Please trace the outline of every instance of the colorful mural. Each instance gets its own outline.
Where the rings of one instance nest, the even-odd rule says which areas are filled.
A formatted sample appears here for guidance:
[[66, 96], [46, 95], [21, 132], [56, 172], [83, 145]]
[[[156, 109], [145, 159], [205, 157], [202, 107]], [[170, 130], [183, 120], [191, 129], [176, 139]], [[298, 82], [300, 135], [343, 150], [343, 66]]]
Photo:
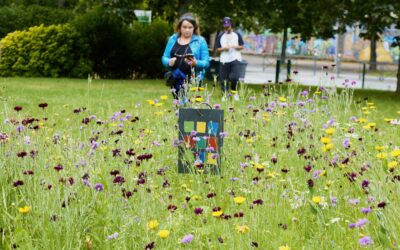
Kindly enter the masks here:
[[[316, 38], [312, 38], [304, 43], [298, 35], [289, 33], [289, 38], [286, 45], [287, 46], [286, 53], [289, 55], [315, 56], [325, 58], [333, 58], [335, 57], [337, 42], [337, 36], [333, 38], [325, 40]], [[282, 41], [282, 34], [276, 34], [265, 30], [262, 34], [256, 34], [249, 32], [243, 32], [244, 46], [246, 52], [268, 54], [280, 54]], [[346, 33], [339, 37], [342, 47], [341, 57], [343, 58], [362, 61], [369, 57], [369, 53], [370, 42], [359, 37], [360, 32], [359, 29], [351, 29], [349, 28]], [[391, 63], [399, 59], [399, 48], [394, 48], [390, 46], [394, 41], [394, 37], [400, 35], [400, 30], [392, 28], [385, 31], [377, 45], [378, 61]]]

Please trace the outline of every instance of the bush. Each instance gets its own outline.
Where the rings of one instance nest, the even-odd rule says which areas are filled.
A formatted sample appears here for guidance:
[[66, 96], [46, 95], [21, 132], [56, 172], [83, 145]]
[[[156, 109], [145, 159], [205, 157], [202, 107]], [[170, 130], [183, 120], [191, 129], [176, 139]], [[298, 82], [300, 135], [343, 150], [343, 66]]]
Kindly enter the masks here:
[[93, 66], [92, 71], [105, 78], [130, 78], [134, 75], [136, 77], [160, 77], [163, 71], [160, 59], [164, 49], [168, 37], [171, 33], [172, 29], [165, 21], [157, 20], [150, 24], [135, 23], [130, 27], [124, 24], [121, 19], [101, 8], [98, 8], [79, 17], [72, 23], [76, 28], [88, 45], [89, 49], [88, 57]]
[[46, 27], [42, 25], [29, 28], [27, 31], [17, 31], [9, 34], [0, 41], [0, 76], [7, 76], [50, 77], [58, 77], [62, 76], [71, 77], [85, 77], [89, 71], [88, 63], [82, 56], [85, 47], [79, 37], [76, 31], [69, 25], [53, 25]]
[[28, 29], [30, 27], [42, 25], [61, 24], [66, 23], [71, 20], [73, 15], [71, 10], [60, 9], [54, 8], [35, 5], [26, 6], [20, 5], [16, 6], [11, 6], [0, 7], [0, 38], [2, 38], [10, 32], [18, 30]]
[[132, 34], [132, 40], [135, 41], [132, 57], [133, 57], [134, 69], [137, 75], [155, 78], [162, 77], [163, 73], [163, 67], [161, 63], [161, 57], [164, 51], [168, 37], [172, 34], [173, 31], [171, 26], [165, 21], [157, 19], [150, 24], [134, 23], [131, 30]]
[[87, 13], [79, 17], [71, 23], [77, 30], [82, 38], [89, 47], [87, 55], [92, 64], [92, 71], [104, 78], [126, 78], [132, 75], [132, 53], [133, 41], [131, 41], [130, 31], [126, 25], [124, 25], [120, 19], [101, 8], [98, 8]]

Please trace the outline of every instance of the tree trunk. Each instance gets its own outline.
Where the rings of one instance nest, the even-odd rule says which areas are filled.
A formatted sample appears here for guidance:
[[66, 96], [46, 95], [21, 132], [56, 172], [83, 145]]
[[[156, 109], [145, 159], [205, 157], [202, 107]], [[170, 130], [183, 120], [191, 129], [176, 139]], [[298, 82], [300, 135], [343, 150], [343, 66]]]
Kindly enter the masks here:
[[288, 33], [287, 28], [284, 28], [283, 38], [282, 43], [281, 55], [280, 58], [281, 64], [284, 64], [285, 63], [286, 55], [286, 48], [288, 36]]
[[57, 0], [57, 3], [59, 8], [63, 8], [65, 4], [65, 0]]
[[186, 0], [179, 0], [178, 3], [179, 16], [181, 16], [186, 13], [188, 12], [188, 1]]
[[372, 70], [376, 70], [377, 68], [377, 55], [376, 50], [377, 40], [378, 36], [377, 35], [373, 35], [371, 38], [370, 43], [370, 60], [369, 69]]
[[397, 81], [396, 94], [399, 95], [400, 95], [400, 56], [398, 59], [398, 66], [397, 77]]

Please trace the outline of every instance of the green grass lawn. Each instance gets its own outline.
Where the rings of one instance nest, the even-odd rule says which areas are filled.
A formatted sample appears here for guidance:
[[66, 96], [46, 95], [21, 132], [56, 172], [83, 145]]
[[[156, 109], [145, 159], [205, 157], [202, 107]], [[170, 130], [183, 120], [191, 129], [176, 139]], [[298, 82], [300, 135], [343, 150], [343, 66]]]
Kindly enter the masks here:
[[[373, 249], [397, 249], [399, 244], [400, 224], [398, 217], [400, 202], [400, 99], [394, 93], [381, 91], [321, 89], [293, 84], [261, 86], [247, 84], [239, 90], [240, 101], [221, 102], [221, 91], [210, 82], [205, 91], [189, 93], [193, 108], [207, 108], [203, 104], [195, 102], [195, 97], [201, 98], [211, 106], [220, 105], [225, 115], [224, 130], [227, 134], [221, 154], [221, 175], [202, 174], [202, 168], [194, 164], [190, 166], [197, 174], [177, 174], [178, 144], [177, 115], [178, 107], [173, 104], [170, 92], [162, 80], [106, 80], [23, 78], [0, 78], [0, 249], [186, 249], [274, 249], [361, 249], [365, 247]], [[204, 136], [194, 131], [193, 140]], [[44, 109], [38, 106], [44, 103], [49, 104]]]

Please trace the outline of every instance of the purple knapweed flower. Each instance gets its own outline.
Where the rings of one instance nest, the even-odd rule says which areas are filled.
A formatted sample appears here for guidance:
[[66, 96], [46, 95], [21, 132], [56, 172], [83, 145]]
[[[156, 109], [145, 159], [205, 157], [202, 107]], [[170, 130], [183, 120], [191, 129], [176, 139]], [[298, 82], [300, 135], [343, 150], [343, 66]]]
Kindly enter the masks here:
[[21, 125], [18, 125], [16, 128], [17, 132], [20, 133], [24, 130], [25, 130], [25, 126]]
[[349, 138], [345, 138], [342, 143], [343, 147], [347, 149], [350, 148], [350, 139]]
[[224, 138], [228, 136], [228, 132], [220, 132], [219, 134], [221, 138]]
[[359, 239], [359, 244], [362, 246], [367, 246], [371, 244], [373, 244], [373, 242], [370, 236], [364, 236], [363, 238]]
[[186, 244], [190, 243], [194, 238], [195, 237], [191, 234], [187, 234], [189, 235], [184, 236], [181, 241], [181, 243]]
[[99, 183], [96, 184], [92, 187], [97, 191], [99, 192], [104, 190], [104, 188], [103, 184]]
[[363, 214], [367, 214], [371, 212], [373, 210], [369, 207], [365, 207], [367, 208], [361, 208], [360, 210]]
[[352, 205], [358, 205], [360, 202], [360, 200], [358, 199], [349, 199], [349, 204]]
[[368, 220], [364, 218], [365, 219], [359, 219], [355, 224], [356, 227], [362, 227], [367, 224]]
[[107, 240], [112, 240], [118, 238], [119, 234], [116, 232], [112, 234], [108, 236], [107, 235]]
[[335, 207], [337, 204], [337, 197], [331, 197], [330, 200], [331, 206]]

